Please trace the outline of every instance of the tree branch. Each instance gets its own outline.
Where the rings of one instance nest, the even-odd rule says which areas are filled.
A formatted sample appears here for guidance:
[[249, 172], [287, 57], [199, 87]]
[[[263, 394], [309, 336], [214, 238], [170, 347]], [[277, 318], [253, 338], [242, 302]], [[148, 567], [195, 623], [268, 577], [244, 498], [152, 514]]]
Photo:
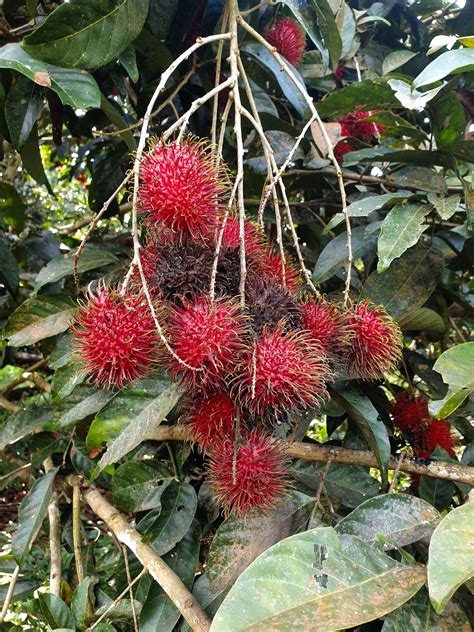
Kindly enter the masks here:
[[[62, 565], [61, 550], [61, 531], [60, 516], [57, 491], [54, 488], [50, 500], [48, 507], [49, 531], [50, 555], [50, 593], [60, 597], [61, 593], [61, 569]], [[43, 464], [46, 472], [54, 467], [51, 455], [45, 459]]]
[[[306, 442], [282, 442], [287, 448], [287, 455], [292, 458], [300, 458], [307, 461], [324, 462], [330, 460], [334, 463], [379, 468], [375, 455], [370, 451], [355, 450], [336, 446], [329, 446]], [[398, 459], [390, 458], [387, 469], [394, 470], [399, 469], [404, 472], [423, 475], [439, 479], [468, 484], [474, 487], [474, 467], [453, 463], [412, 458], [405, 458], [400, 465]], [[165, 441], [175, 440], [180, 441], [191, 440], [186, 427], [182, 425], [172, 426], [162, 426], [157, 427], [152, 436], [147, 438], [154, 440]]]
[[143, 542], [140, 534], [131, 527], [123, 515], [104, 498], [96, 488], [92, 487], [84, 491], [83, 497], [98, 517], [102, 519], [113, 532], [119, 541], [127, 546], [162, 588], [195, 632], [207, 632], [210, 628], [210, 620], [204, 611], [176, 574], [153, 549], [150, 545]]

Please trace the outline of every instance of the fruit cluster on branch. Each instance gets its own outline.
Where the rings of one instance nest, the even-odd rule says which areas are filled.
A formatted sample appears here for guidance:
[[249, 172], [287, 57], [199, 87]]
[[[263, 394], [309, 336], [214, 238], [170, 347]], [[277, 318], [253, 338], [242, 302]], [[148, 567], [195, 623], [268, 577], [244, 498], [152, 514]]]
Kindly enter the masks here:
[[[230, 189], [229, 174], [212, 147], [191, 137], [179, 141], [152, 141], [140, 164], [139, 210], [147, 238], [139, 256], [146, 287], [169, 348], [165, 347], [143, 292], [142, 275], [132, 274], [127, 287], [121, 290], [103, 285], [88, 294], [77, 315], [73, 330], [81, 363], [91, 381], [104, 388], [120, 387], [162, 366], [174, 378], [180, 380], [188, 392], [182, 407], [182, 420], [207, 456], [209, 481], [225, 511], [241, 514], [256, 507], [264, 509], [273, 506], [288, 485], [287, 463], [280, 444], [271, 435], [276, 424], [296, 410], [316, 407], [328, 397], [327, 385], [336, 373], [357, 379], [378, 379], [396, 367], [400, 358], [402, 341], [400, 329], [381, 307], [364, 302], [344, 304], [305, 294], [299, 268], [269, 242], [260, 227], [246, 219], [243, 224], [228, 201]], [[245, 295], [239, 300], [242, 248], [246, 259]]]

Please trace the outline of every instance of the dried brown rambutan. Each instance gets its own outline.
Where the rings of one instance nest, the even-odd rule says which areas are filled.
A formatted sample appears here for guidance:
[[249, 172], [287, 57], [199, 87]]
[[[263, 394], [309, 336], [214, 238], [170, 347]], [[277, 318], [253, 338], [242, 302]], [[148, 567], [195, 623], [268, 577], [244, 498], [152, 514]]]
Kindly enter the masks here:
[[196, 441], [202, 450], [206, 450], [210, 447], [228, 440], [233, 441], [234, 435], [234, 423], [237, 413], [237, 407], [234, 400], [226, 393], [222, 392], [217, 392], [194, 399], [190, 400], [186, 405], [183, 418], [184, 422], [188, 428], [191, 438]]
[[348, 324], [351, 334], [351, 343], [345, 358], [348, 372], [351, 377], [366, 380], [382, 378], [385, 372], [393, 371], [397, 366], [401, 358], [402, 346], [402, 335], [399, 326], [386, 312], [382, 306], [376, 306], [364, 301], [351, 307], [348, 318]]
[[264, 328], [262, 335], [242, 355], [233, 385], [244, 407], [254, 414], [264, 414], [270, 409], [277, 412], [294, 408], [299, 409], [317, 405], [323, 399], [327, 397], [326, 382], [331, 376], [327, 360], [319, 345], [313, 341], [307, 332], [299, 331], [284, 332], [284, 323], [280, 323], [274, 330]]
[[117, 290], [101, 287], [94, 293], [89, 291], [86, 301], [79, 308], [72, 331], [80, 361], [90, 380], [99, 386], [107, 388], [114, 386], [120, 387], [142, 376], [151, 369], [157, 357], [158, 340], [152, 316], [145, 298], [141, 294], [128, 292], [123, 297]]
[[270, 278], [262, 277], [258, 275], [249, 275], [246, 284], [246, 305], [254, 332], [260, 335], [265, 327], [269, 329], [274, 329], [279, 323], [283, 322], [285, 330], [300, 328], [301, 320], [301, 311], [298, 303], [293, 296], [276, 281]]
[[347, 315], [343, 309], [339, 306], [324, 299], [319, 299], [311, 298], [302, 304], [302, 313], [301, 328], [309, 331], [311, 337], [314, 341], [318, 342], [322, 350], [329, 356], [336, 356], [343, 352], [347, 347], [350, 334], [347, 322]]
[[248, 326], [245, 318], [236, 302], [218, 297], [213, 304], [208, 296], [203, 295], [183, 300], [181, 306], [174, 306], [170, 311], [168, 322], [168, 332], [173, 350], [187, 364], [197, 370], [193, 370], [185, 366], [175, 358], [170, 356], [168, 362], [169, 371], [173, 377], [181, 377], [186, 386], [193, 392], [205, 388], [218, 388], [224, 384], [240, 353], [244, 349]]
[[143, 158], [140, 170], [140, 187], [139, 192], [140, 208], [150, 226], [160, 228], [164, 227], [176, 233], [179, 238], [188, 236], [200, 238], [208, 234], [210, 227], [216, 226], [221, 209], [221, 198], [227, 188], [227, 179], [224, 171], [217, 164], [215, 155], [205, 143], [188, 138], [180, 143], [174, 141], [169, 143], [155, 142]]
[[294, 66], [298, 66], [301, 62], [305, 51], [306, 43], [305, 33], [301, 28], [296, 21], [290, 18], [283, 18], [275, 21], [274, 25], [270, 29], [265, 32], [264, 37], [288, 62]]
[[233, 513], [242, 516], [253, 510], [264, 511], [273, 508], [286, 493], [288, 486], [287, 460], [284, 449], [276, 440], [259, 430], [253, 430], [234, 451], [234, 443], [230, 441], [215, 442], [210, 453], [210, 461], [208, 467], [208, 480], [217, 500], [222, 506], [226, 515]]

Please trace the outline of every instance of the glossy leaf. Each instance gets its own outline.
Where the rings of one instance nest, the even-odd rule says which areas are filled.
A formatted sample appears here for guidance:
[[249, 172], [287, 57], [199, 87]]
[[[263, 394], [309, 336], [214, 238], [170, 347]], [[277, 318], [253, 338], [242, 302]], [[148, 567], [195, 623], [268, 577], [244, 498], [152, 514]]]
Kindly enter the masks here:
[[7, 446], [35, 431], [40, 429], [53, 417], [53, 409], [48, 406], [31, 406], [5, 418], [0, 425], [0, 450], [2, 450]]
[[469, 502], [454, 509], [443, 519], [434, 532], [430, 542], [428, 561], [428, 585], [431, 602], [437, 612], [442, 612], [447, 603], [459, 586], [474, 576], [474, 557], [472, 553], [472, 544], [474, 540], [474, 503]]
[[81, 420], [90, 415], [97, 413], [104, 408], [109, 401], [114, 398], [117, 394], [112, 391], [104, 390], [100, 390], [90, 385], [82, 384], [75, 388], [66, 398], [56, 404], [55, 409], [55, 420], [63, 427]]
[[428, 226], [423, 222], [430, 209], [429, 205], [423, 204], [413, 204], [402, 204], [394, 206], [388, 214], [382, 224], [378, 244], [378, 258], [377, 272], [380, 273], [388, 269], [393, 260], [398, 258], [409, 248], [417, 243], [421, 235]]
[[393, 542], [395, 546], [402, 547], [422, 539], [430, 535], [441, 519], [439, 512], [430, 504], [414, 496], [393, 493], [379, 496], [365, 501], [339, 522], [336, 527], [337, 532], [356, 536], [366, 542], [375, 542], [378, 535], [386, 537], [389, 545]]
[[8, 246], [1, 242], [0, 243], [0, 258], [2, 265], [0, 269], [0, 280], [5, 286], [12, 296], [15, 296], [18, 290], [19, 284], [19, 274], [18, 265], [14, 256]]
[[125, 511], [133, 513], [139, 511], [144, 511], [159, 506], [162, 493], [174, 478], [172, 474], [164, 464], [153, 461], [130, 461], [121, 465], [114, 474], [112, 487], [114, 502]]
[[39, 86], [24, 76], [20, 75], [10, 89], [8, 95], [5, 106], [5, 115], [11, 138], [14, 147], [18, 150], [22, 147], [28, 138], [43, 106], [43, 92]]
[[20, 152], [23, 166], [32, 178], [40, 185], [45, 185], [49, 193], [54, 194], [44, 168], [40, 150], [37, 124], [35, 122], [28, 137], [24, 143]]
[[[406, 199], [412, 196], [412, 193], [407, 191], [400, 191], [396, 192], [378, 195], [373, 195], [353, 202], [347, 206], [347, 212], [350, 217], [365, 217], [374, 211], [384, 207], [386, 205], [396, 201]], [[344, 221], [344, 213], [336, 213], [325, 228], [325, 233]]]
[[388, 74], [394, 70], [404, 65], [419, 53], [403, 49], [393, 51], [386, 56], [383, 62], [382, 69], [382, 74], [384, 75]]
[[9, 345], [18, 347], [33, 344], [43, 339], [53, 336], [66, 330], [71, 324], [75, 307], [71, 298], [61, 295], [45, 295], [28, 299], [15, 310], [8, 320], [4, 332], [4, 336], [9, 339]]
[[56, 469], [50, 469], [45, 475], [35, 481], [30, 491], [21, 503], [18, 514], [18, 528], [12, 538], [12, 552], [18, 564], [22, 565], [42, 525], [43, 521], [47, 514], [48, 506], [52, 493]]
[[[100, 107], [100, 93], [96, 81], [90, 74], [76, 70], [67, 69], [50, 64], [46, 64], [31, 56], [16, 43], [12, 43], [0, 48], [0, 67], [18, 71], [39, 85], [50, 88], [57, 93], [63, 104], [77, 108]], [[59, 61], [56, 58], [55, 63]]]
[[428, 332], [435, 335], [442, 335], [446, 328], [445, 322], [443, 319], [438, 313], [431, 309], [426, 307], [421, 307], [410, 311], [398, 319], [398, 322], [402, 330], [420, 330]]
[[366, 80], [367, 81], [356, 82], [339, 90], [335, 91], [330, 94], [323, 100], [318, 103], [318, 112], [323, 119], [334, 120], [355, 109], [362, 103], [367, 110], [384, 108], [383, 106], [394, 102], [394, 97], [391, 89], [384, 84]]
[[375, 548], [352, 536], [338, 536], [332, 528], [318, 528], [283, 540], [266, 551], [244, 571], [225, 598], [212, 623], [211, 632], [235, 632], [246, 629], [258, 632], [273, 629], [299, 629], [318, 632], [355, 627], [384, 615], [400, 606], [414, 595], [425, 582], [425, 570], [419, 566], [405, 566], [386, 556]]
[[70, 609], [64, 601], [59, 597], [55, 595], [47, 593], [43, 593], [39, 595], [39, 604], [44, 617], [53, 630], [65, 629], [72, 630], [76, 630], [76, 621]]
[[72, 596], [70, 607], [77, 626], [81, 630], [86, 630], [88, 618], [90, 617], [92, 600], [92, 589], [97, 580], [92, 577], [87, 577], [77, 585]]
[[467, 388], [474, 389], [474, 377], [473, 373], [474, 359], [474, 342], [467, 342], [450, 348], [443, 352], [437, 360], [433, 368], [441, 374], [445, 383], [449, 384], [454, 389], [458, 389]]
[[24, 39], [23, 49], [36, 58], [48, 63], [56, 63], [64, 67], [93, 69], [104, 65], [117, 58], [139, 34], [144, 24], [148, 9], [149, 0], [99, 0], [92, 4], [84, 0], [77, 0], [73, 3], [67, 3], [59, 6], [46, 18], [36, 30]]
[[450, 74], [462, 72], [474, 69], [474, 49], [462, 48], [445, 52], [427, 66], [413, 81], [413, 86], [416, 88], [429, 85], [444, 78]]

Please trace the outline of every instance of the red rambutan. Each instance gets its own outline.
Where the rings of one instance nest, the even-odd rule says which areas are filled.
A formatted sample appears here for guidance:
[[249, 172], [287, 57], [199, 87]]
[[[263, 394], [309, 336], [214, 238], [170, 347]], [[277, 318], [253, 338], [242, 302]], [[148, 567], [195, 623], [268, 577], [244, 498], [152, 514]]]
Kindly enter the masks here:
[[414, 449], [415, 455], [420, 458], [429, 458], [438, 446], [447, 452], [450, 456], [455, 457], [454, 447], [458, 444], [456, 438], [453, 434], [451, 426], [446, 420], [431, 419], [428, 424], [424, 432], [416, 436], [415, 440]]
[[208, 479], [217, 501], [222, 505], [226, 515], [233, 512], [239, 516], [245, 515], [248, 511], [257, 509], [265, 511], [274, 507], [279, 499], [284, 495], [288, 486], [287, 475], [287, 461], [284, 449], [277, 441], [258, 430], [253, 430], [238, 448], [234, 456], [234, 444], [229, 440], [214, 444], [210, 454], [210, 461], [208, 467]]
[[199, 296], [192, 299], [182, 299], [182, 307], [174, 307], [171, 311], [168, 322], [168, 331], [173, 349], [179, 357], [196, 370], [189, 369], [173, 357], [169, 357], [169, 370], [173, 377], [182, 377], [183, 381], [192, 391], [205, 387], [217, 387], [224, 382], [235, 363], [238, 355], [244, 347], [247, 324], [245, 318], [240, 311], [238, 304], [226, 299], [217, 298], [213, 304], [207, 296]]
[[391, 413], [394, 425], [403, 432], [408, 433], [417, 434], [424, 431], [430, 420], [427, 399], [421, 395], [413, 394], [408, 391], [404, 391], [396, 395], [395, 400], [391, 406]]
[[336, 355], [347, 347], [349, 334], [347, 324], [347, 317], [343, 311], [335, 304], [323, 299], [317, 300], [311, 297], [308, 301], [302, 304], [302, 321], [301, 325], [302, 329], [309, 331], [312, 339], [319, 343], [322, 351], [328, 355], [332, 356]]
[[220, 210], [219, 197], [226, 191], [226, 179], [223, 170], [217, 166], [213, 154], [204, 143], [189, 138], [181, 144], [174, 142], [168, 143], [156, 142], [142, 160], [140, 171], [140, 207], [150, 225], [167, 228], [177, 233], [179, 237], [189, 235], [195, 238], [200, 238], [209, 233], [210, 226], [215, 226]]
[[346, 154], [355, 150], [348, 141], [342, 140], [335, 145], [333, 149], [337, 162], [341, 161]]
[[345, 115], [340, 121], [342, 128], [348, 131], [345, 135], [354, 137], [362, 140], [368, 142], [380, 135], [385, 129], [383, 125], [375, 122], [364, 120], [380, 111], [379, 110], [363, 111], [355, 110]]
[[234, 433], [234, 422], [237, 412], [237, 408], [235, 402], [225, 393], [216, 393], [194, 400], [192, 400], [187, 404], [184, 416], [184, 421], [188, 428], [192, 439], [197, 442], [202, 449], [206, 450], [217, 442], [220, 443], [228, 440], [233, 441]]
[[72, 330], [78, 354], [91, 381], [102, 387], [122, 386], [144, 375], [152, 366], [157, 356], [158, 339], [149, 306], [142, 295], [129, 293], [122, 296], [115, 290], [101, 288], [95, 293], [89, 292], [86, 302], [80, 307]]
[[360, 379], [377, 379], [382, 377], [384, 372], [389, 372], [395, 369], [401, 359], [402, 341], [402, 335], [398, 325], [385, 311], [381, 306], [370, 305], [368, 302], [364, 301], [351, 308], [348, 319], [348, 325], [350, 329], [350, 346], [346, 356], [347, 370], [352, 377]]
[[[267, 251], [258, 263], [258, 267], [263, 276], [276, 281], [283, 286], [283, 281], [282, 260], [280, 252]], [[291, 294], [297, 294], [301, 289], [302, 281], [299, 266], [292, 260], [286, 256], [285, 267], [285, 284], [287, 291]]]
[[274, 330], [264, 328], [262, 335], [255, 343], [255, 349], [250, 348], [243, 353], [241, 362], [237, 370], [234, 386], [238, 393], [242, 404], [254, 414], [264, 414], [270, 409], [276, 411], [313, 406], [327, 396], [325, 383], [331, 376], [326, 357], [317, 343], [313, 342], [307, 332], [295, 331], [284, 332], [284, 323], [280, 323]]
[[305, 33], [301, 28], [296, 21], [290, 18], [283, 18], [275, 21], [274, 25], [270, 29], [265, 32], [264, 37], [288, 62], [294, 66], [298, 66], [301, 62], [305, 51], [306, 43]]
[[[250, 258], [255, 258], [259, 259], [262, 255], [266, 254], [266, 249], [263, 237], [257, 226], [245, 219], [244, 231], [246, 256]], [[223, 234], [222, 243], [223, 248], [240, 249], [240, 224], [238, 216], [232, 216], [227, 219]]]

